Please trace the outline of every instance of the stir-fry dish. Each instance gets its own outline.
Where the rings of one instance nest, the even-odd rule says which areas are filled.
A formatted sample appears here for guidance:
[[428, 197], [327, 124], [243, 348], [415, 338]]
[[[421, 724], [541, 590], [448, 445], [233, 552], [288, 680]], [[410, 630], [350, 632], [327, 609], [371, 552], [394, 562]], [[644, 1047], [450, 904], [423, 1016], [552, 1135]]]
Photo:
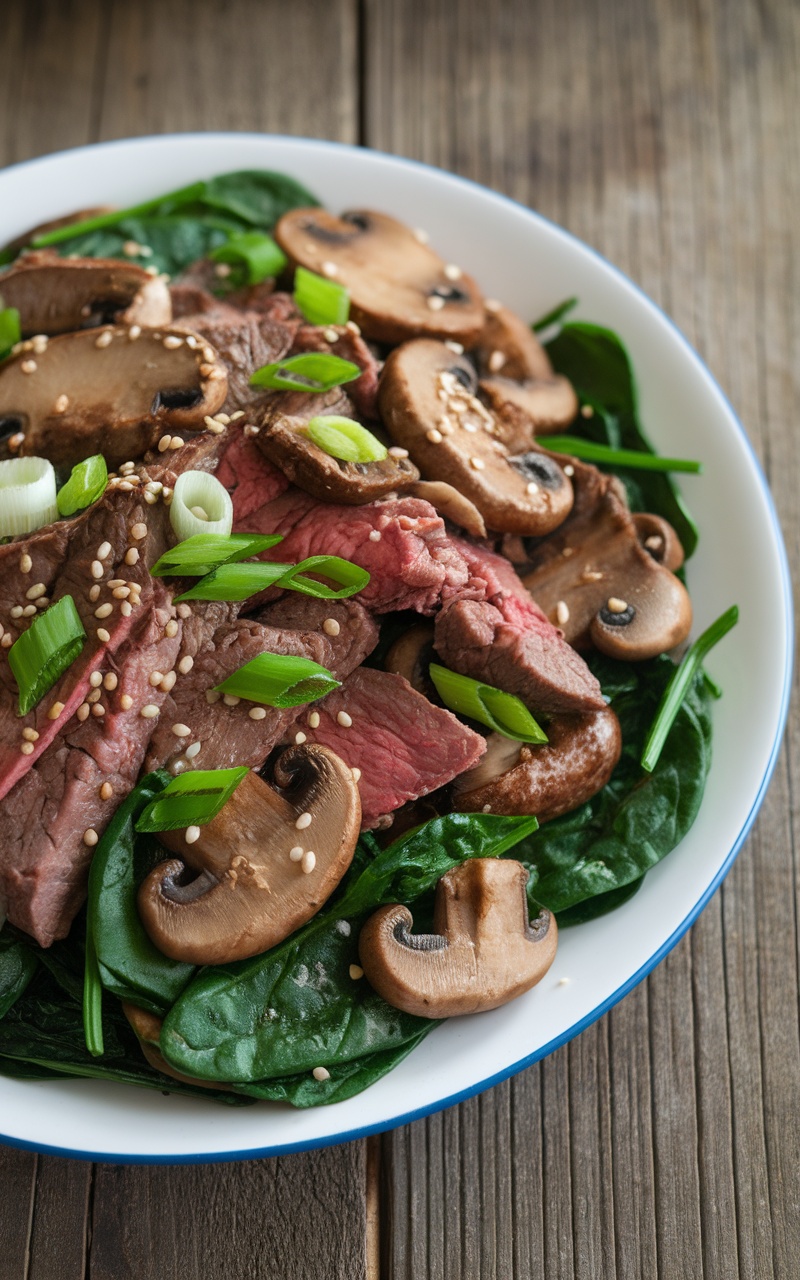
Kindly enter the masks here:
[[35, 229], [3, 250], [0, 277], [0, 876], [0, 1072], [26, 1079], [91, 1075], [238, 1104], [260, 1098], [307, 1106], [346, 1099], [386, 1074], [444, 1018], [492, 1009], [533, 988], [554, 964], [558, 931], [622, 905], [693, 823], [710, 765], [712, 683], [700, 663], [737, 617], [732, 607], [681, 656], [693, 618], [682, 569], [698, 534], [669, 473], [700, 469], [691, 460], [657, 458], [639, 427], [632, 370], [619, 339], [596, 324], [569, 322], [570, 302], [533, 325], [492, 298], [422, 232], [371, 209], [332, 214], [286, 175], [246, 171], [204, 181], [128, 210], [86, 209]]

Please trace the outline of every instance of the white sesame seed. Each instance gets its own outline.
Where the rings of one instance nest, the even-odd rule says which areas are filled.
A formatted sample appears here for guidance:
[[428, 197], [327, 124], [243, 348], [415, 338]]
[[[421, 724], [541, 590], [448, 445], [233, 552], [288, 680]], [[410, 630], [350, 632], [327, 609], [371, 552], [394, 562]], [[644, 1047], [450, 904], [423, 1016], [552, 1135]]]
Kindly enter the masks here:
[[326, 634], [332, 637], [335, 637], [339, 635], [341, 630], [339, 622], [335, 618], [329, 617], [324, 620], [323, 625], [323, 629]]
[[199, 838], [201, 833], [200, 831], [200, 827], [196, 825], [190, 825], [185, 832], [185, 843], [190, 844], [195, 843]]
[[463, 344], [452, 340], [447, 340], [444, 345], [450, 350], [456, 354], [463, 354], [464, 348]]
[[145, 704], [140, 711], [140, 717], [147, 719], [158, 717], [160, 710], [158, 706], [154, 704]]
[[295, 822], [296, 829], [301, 830], [306, 829], [311, 823], [313, 819], [313, 815], [307, 811], [298, 816]]
[[131, 616], [132, 610], [132, 604], [127, 600], [123, 600], [120, 605], [120, 612], [123, 617], [127, 618]]
[[30, 340], [31, 347], [36, 354], [43, 354], [47, 348], [49, 340], [48, 336], [44, 334], [36, 334]]
[[101, 687], [91, 689], [86, 698], [86, 701], [90, 704], [96, 703], [101, 698]]
[[16, 619], [22, 616], [23, 610], [22, 606], [17, 605], [12, 607], [10, 611], [10, 615], [12, 619]]
[[176, 723], [171, 726], [171, 731], [176, 737], [183, 738], [191, 736], [191, 731], [189, 727], [182, 723]]
[[494, 313], [498, 312], [501, 308], [502, 304], [496, 299], [484, 299], [484, 308], [488, 311]]
[[61, 414], [65, 412], [69, 405], [69, 397], [65, 394], [60, 394], [56, 399], [53, 406], [53, 409], [56, 414]]
[[189, 618], [192, 612], [190, 606], [185, 603], [179, 603], [176, 608], [176, 610], [178, 617], [185, 620]]
[[97, 549], [96, 553], [96, 557], [99, 562], [105, 559], [111, 554], [112, 548], [109, 541], [103, 541]]
[[143, 540], [147, 535], [147, 525], [142, 522], [136, 522], [131, 528], [130, 533], [133, 538], [138, 541]]
[[223, 696], [223, 701], [226, 706], [233, 707], [237, 706], [241, 700], [238, 696], [225, 693]]
[[573, 464], [566, 464], [563, 469], [565, 475], [570, 478], [574, 477], [575, 471]]
[[559, 626], [563, 626], [568, 622], [570, 615], [570, 611], [565, 601], [561, 600], [556, 604], [556, 620]]
[[34, 742], [39, 739], [39, 734], [35, 729], [28, 727], [22, 729], [22, 736], [26, 741]]
[[77, 708], [76, 715], [77, 719], [81, 722], [85, 721], [88, 717], [90, 713], [90, 706], [88, 702], [84, 702]]
[[44, 583], [38, 583], [30, 587], [26, 592], [26, 598], [29, 600], [35, 600], [46, 594], [47, 589]]
[[431, 442], [436, 444], [441, 443], [443, 437], [441, 433], [438, 429], [434, 428], [426, 431], [426, 438]]
[[194, 658], [190, 655], [186, 655], [177, 663], [177, 669], [180, 674], [187, 674], [192, 668], [194, 664]]
[[36, 608], [39, 610], [43, 610], [48, 606], [50, 602], [48, 596], [42, 596], [37, 599], [36, 604]]
[[159, 452], [163, 452], [169, 449], [172, 439], [171, 435], [165, 434], [159, 439], [157, 447]]
[[389, 455], [395, 458], [401, 459], [409, 457], [409, 452], [407, 449], [397, 446], [393, 446], [388, 449]]
[[610, 597], [607, 602], [607, 607], [610, 613], [619, 614], [624, 613], [628, 608], [628, 603], [623, 599], [616, 597]]
[[20, 432], [16, 432], [8, 438], [8, 443], [10, 450], [16, 450], [20, 448], [24, 441], [24, 433]]
[[131, 325], [128, 331], [128, 336], [129, 340], [133, 341], [139, 338], [141, 334], [141, 327], [138, 325]]
[[13, 642], [11, 632], [5, 632], [5, 633], [0, 640], [0, 647], [6, 648], [10, 648]]
[[118, 678], [116, 674], [112, 672], [108, 672], [103, 679], [103, 687], [107, 690], [112, 691], [117, 688], [118, 682]]
[[463, 273], [461, 268], [455, 264], [446, 264], [444, 268], [444, 273], [447, 279], [453, 281], [460, 279]]
[[309, 714], [308, 721], [309, 727], [315, 729], [319, 727], [320, 721], [320, 716], [317, 711], [313, 711]]
[[294, 846], [289, 852], [289, 857], [292, 862], [299, 862], [302, 858], [304, 854], [304, 850], [302, 846]]
[[230, 276], [232, 269], [231, 265], [227, 263], [217, 263], [214, 267], [214, 273], [218, 278], [223, 279]]
[[105, 628], [98, 628], [96, 632], [96, 637], [101, 643], [105, 644], [110, 642], [110, 634]]
[[332, 344], [338, 341], [339, 335], [336, 329], [328, 326], [324, 331], [325, 340], [330, 344]]
[[130, 547], [126, 552], [124, 559], [125, 564], [129, 566], [135, 565], [139, 559], [139, 553], [138, 549], [134, 547]]
[[100, 333], [95, 341], [95, 347], [102, 349], [110, 345], [113, 339], [113, 335], [111, 330], [105, 330]]
[[482, 812], [487, 813], [491, 812], [491, 804], [488, 803], [483, 806], [482, 807]]
[[171, 438], [169, 448], [172, 452], [183, 447], [184, 441], [182, 437], [176, 435]]
[[531, 481], [526, 485], [526, 490], [527, 494], [532, 495], [538, 492], [539, 486], [535, 481]]
[[321, 264], [321, 274], [329, 278], [337, 276], [339, 272], [337, 264], [331, 261], [326, 261]]
[[109, 800], [113, 795], [113, 786], [108, 782], [104, 782], [99, 789], [99, 795], [102, 800]]
[[249, 718], [255, 721], [259, 721], [265, 719], [268, 711], [263, 707], [253, 707], [248, 712]]
[[354, 766], [351, 770], [352, 775], [353, 779], [356, 783], [359, 782], [362, 776], [362, 772], [360, 768]]
[[174, 638], [178, 632], [178, 625], [175, 619], [170, 619], [165, 626], [165, 635], [169, 638]]
[[89, 683], [92, 688], [99, 688], [103, 682], [103, 677], [101, 671], [93, 671], [89, 678]]
[[30, 573], [33, 564], [31, 556], [25, 552], [20, 558], [19, 567], [20, 571], [24, 574]]
[[319, 1082], [327, 1081], [330, 1077], [330, 1073], [324, 1066], [318, 1066], [313, 1069], [312, 1074], [314, 1079]]
[[202, 521], [208, 522], [209, 518], [207, 511], [201, 505], [195, 505], [190, 508], [190, 512], [198, 519]]
[[64, 709], [65, 703], [58, 701], [53, 703], [48, 712], [48, 719], [53, 720], [58, 719]]
[[484, 469], [485, 465], [484, 461], [480, 457], [474, 456], [470, 458], [470, 464], [474, 469], [479, 470]]
[[491, 352], [488, 361], [488, 367], [491, 372], [498, 372], [502, 369], [506, 362], [506, 356], [501, 350], [495, 350]]
[[31, 374], [36, 371], [37, 367], [36, 361], [32, 359], [27, 359], [22, 361], [20, 367], [22, 372], [26, 374]]
[[654, 534], [647, 537], [644, 541], [644, 546], [648, 549], [654, 551], [660, 551], [663, 545], [662, 535]]
[[96, 579], [101, 579], [104, 574], [104, 568], [102, 564], [99, 560], [95, 559], [91, 565], [91, 574]]
[[97, 702], [92, 707], [92, 713], [94, 717], [98, 718], [102, 718], [105, 714], [105, 707], [101, 703]]
[[186, 748], [185, 753], [187, 759], [194, 759], [201, 749], [201, 741], [196, 741]]
[[213, 364], [216, 358], [216, 353], [213, 347], [208, 345], [203, 348], [202, 355], [203, 360]]
[[294, 741], [297, 746], [301, 745], [307, 741], [307, 735], [302, 731], [298, 731], [295, 735]]
[[572, 980], [568, 977], [564, 977], [560, 978], [557, 984], [559, 986], [566, 986], [570, 984]]
[[120, 464], [118, 471], [120, 475], [127, 476], [134, 471], [134, 462], [130, 460]]
[[133, 704], [133, 700], [131, 696], [124, 693], [120, 698], [120, 706], [122, 710], [130, 710]]
[[157, 670], [155, 670], [149, 674], [149, 683], [152, 687], [156, 687], [160, 684], [164, 677], [163, 673]]
[[99, 619], [103, 619], [109, 617], [113, 611], [113, 605], [110, 603], [104, 603], [96, 608], [94, 612], [94, 616]]
[[132, 492], [134, 488], [134, 484], [127, 479], [125, 480], [118, 480], [114, 486], [125, 492]]
[[83, 843], [88, 847], [93, 847], [98, 843], [99, 837], [97, 832], [92, 828], [87, 828], [83, 835]]
[[585, 418], [590, 418], [594, 416], [594, 410], [592, 406], [588, 404], [584, 404], [580, 409], [581, 415]]
[[169, 334], [163, 338], [163, 346], [167, 349], [177, 349], [183, 345], [183, 340], [180, 336]]
[[377, 542], [381, 540], [381, 532], [378, 530], [372, 530], [369, 535], [369, 541]]
[[437, 294], [427, 296], [427, 307], [432, 311], [439, 311], [443, 309], [445, 305], [445, 299]]
[[421, 228], [415, 228], [413, 233], [418, 242], [422, 244], [427, 244], [429, 241], [429, 233]]
[[123, 254], [128, 257], [135, 257], [139, 255], [140, 249], [140, 245], [134, 240], [126, 240], [122, 247]]
[[113, 589], [112, 594], [113, 598], [120, 600], [125, 600], [131, 595], [131, 588], [128, 586], [118, 586]]
[[349, 967], [349, 975], [352, 980], [360, 980], [364, 975], [364, 970], [358, 965], [352, 963]]
[[221, 700], [223, 695], [218, 691], [214, 689], [208, 689], [205, 693], [206, 702], [210, 705], [212, 705]]
[[36, 604], [31, 604], [26, 606], [22, 610], [22, 616], [26, 617], [31, 616], [36, 613]]
[[341, 711], [337, 713], [337, 722], [341, 727], [348, 728], [352, 726], [352, 718], [346, 711]]
[[306, 874], [310, 874], [314, 869], [316, 865], [316, 856], [314, 852], [308, 849], [303, 855], [301, 862], [301, 870]]

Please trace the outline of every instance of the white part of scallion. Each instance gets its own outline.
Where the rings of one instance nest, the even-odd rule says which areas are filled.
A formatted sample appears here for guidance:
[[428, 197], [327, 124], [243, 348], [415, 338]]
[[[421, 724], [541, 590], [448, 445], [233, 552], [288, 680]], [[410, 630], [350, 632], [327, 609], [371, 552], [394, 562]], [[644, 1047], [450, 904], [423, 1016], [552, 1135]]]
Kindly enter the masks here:
[[14, 536], [31, 532], [58, 519], [58, 511], [56, 499], [56, 478], [54, 468], [47, 459], [36, 457], [22, 457], [0, 461], [0, 537]]
[[222, 484], [212, 475], [199, 471], [187, 471], [179, 476], [174, 487], [172, 502], [170, 508], [170, 520], [176, 534], [181, 540], [200, 534], [230, 535], [232, 529], [233, 509], [231, 498]]

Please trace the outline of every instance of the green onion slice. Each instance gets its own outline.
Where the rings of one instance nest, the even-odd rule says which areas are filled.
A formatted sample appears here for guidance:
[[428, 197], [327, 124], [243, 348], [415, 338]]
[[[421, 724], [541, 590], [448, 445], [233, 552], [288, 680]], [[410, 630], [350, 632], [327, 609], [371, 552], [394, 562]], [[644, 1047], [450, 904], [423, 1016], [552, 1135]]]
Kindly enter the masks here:
[[[370, 581], [370, 574], [359, 566], [337, 556], [313, 556], [297, 565], [281, 563], [255, 562], [223, 564], [175, 599], [179, 601], [195, 599], [231, 601], [241, 601], [272, 586], [276, 586], [325, 599], [345, 599], [364, 589]], [[337, 589], [305, 576], [310, 571], [339, 584]]]
[[661, 472], [680, 472], [698, 474], [702, 473], [702, 464], [698, 461], [664, 457], [634, 450], [618, 449], [571, 435], [540, 437], [540, 443], [549, 451], [569, 454], [579, 459], [612, 467], [616, 466]]
[[222, 564], [235, 563], [256, 555], [282, 541], [282, 535], [261, 535], [244, 533], [226, 535], [197, 534], [181, 542], [164, 553], [151, 569], [152, 576], [204, 576]]
[[[4, 358], [21, 339], [20, 313], [16, 308], [3, 308], [0, 312], [0, 359]], [[2, 300], [0, 300], [0, 307], [2, 307]]]
[[431, 678], [440, 696], [448, 708], [460, 715], [466, 716], [513, 740], [528, 743], [545, 744], [549, 739], [520, 699], [513, 695], [468, 677], [459, 674], [437, 664], [431, 664], [429, 669]]
[[70, 477], [58, 492], [57, 503], [59, 513], [63, 516], [69, 516], [91, 505], [104, 493], [108, 481], [107, 464], [102, 454], [96, 454], [84, 460], [73, 467]]
[[664, 691], [646, 741], [641, 759], [642, 768], [649, 772], [655, 768], [671, 728], [696, 672], [706, 655], [737, 623], [739, 614], [738, 606], [734, 605], [716, 619], [698, 638], [691, 646], [673, 673]]
[[233, 506], [231, 498], [224, 486], [210, 473], [195, 470], [182, 473], [175, 483], [170, 510], [170, 522], [179, 538], [186, 539], [194, 535], [203, 533], [227, 536], [231, 532], [233, 520]]
[[36, 530], [56, 520], [58, 516], [55, 473], [52, 465], [47, 459], [36, 457], [23, 457], [0, 461], [0, 537], [16, 536]]
[[317, 325], [344, 325], [349, 318], [350, 298], [347, 288], [298, 265], [295, 272], [294, 289], [294, 301], [309, 323]]
[[332, 457], [345, 461], [357, 463], [367, 463], [384, 460], [388, 455], [388, 449], [368, 429], [352, 419], [335, 415], [321, 415], [310, 419], [305, 433], [320, 448]]
[[257, 369], [250, 377], [250, 385], [267, 387], [271, 389], [323, 393], [356, 378], [363, 372], [357, 364], [330, 353], [307, 353], [288, 357]]
[[82, 1012], [85, 1042], [88, 1050], [94, 1057], [101, 1057], [104, 1051], [104, 1042], [102, 1020], [102, 1004], [103, 990], [90, 915], [87, 915], [85, 942], [84, 984], [82, 1002]]
[[281, 272], [287, 263], [287, 258], [271, 236], [254, 231], [232, 236], [227, 242], [210, 252], [209, 256], [213, 261], [241, 266], [244, 270], [246, 284], [254, 285]]
[[559, 326], [564, 317], [578, 304], [579, 298], [571, 297], [558, 305], [539, 319], [532, 323], [531, 327], [535, 334], [540, 334], [554, 326]]
[[190, 771], [175, 778], [144, 809], [135, 826], [136, 832], [156, 832], [180, 829], [193, 825], [202, 826], [210, 822], [230, 798], [249, 770], [244, 766], [226, 769]]
[[57, 681], [80, 653], [86, 640], [86, 634], [72, 597], [67, 595], [42, 613], [34, 617], [28, 629], [22, 633], [8, 651], [9, 664], [19, 687], [19, 713], [24, 715], [33, 708]]
[[217, 687], [220, 692], [278, 708], [293, 707], [319, 699], [340, 686], [340, 682], [324, 667], [309, 659], [264, 652], [245, 664]]
[[176, 191], [124, 209], [112, 211], [79, 221], [71, 222], [35, 237], [31, 243], [34, 248], [44, 247], [65, 241], [92, 231], [114, 226], [124, 219], [144, 216], [157, 211], [163, 214], [173, 212], [175, 208], [202, 198], [206, 189], [207, 184], [201, 180]]

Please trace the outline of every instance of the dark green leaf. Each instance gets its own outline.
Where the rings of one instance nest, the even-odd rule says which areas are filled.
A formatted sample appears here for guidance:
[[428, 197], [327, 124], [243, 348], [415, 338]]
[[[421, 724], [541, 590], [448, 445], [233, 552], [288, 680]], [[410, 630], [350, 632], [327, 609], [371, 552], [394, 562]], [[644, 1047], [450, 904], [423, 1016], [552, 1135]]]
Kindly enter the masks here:
[[38, 968], [38, 964], [35, 954], [19, 940], [6, 926], [0, 933], [0, 1019], [4, 1018], [9, 1010], [22, 994]]

